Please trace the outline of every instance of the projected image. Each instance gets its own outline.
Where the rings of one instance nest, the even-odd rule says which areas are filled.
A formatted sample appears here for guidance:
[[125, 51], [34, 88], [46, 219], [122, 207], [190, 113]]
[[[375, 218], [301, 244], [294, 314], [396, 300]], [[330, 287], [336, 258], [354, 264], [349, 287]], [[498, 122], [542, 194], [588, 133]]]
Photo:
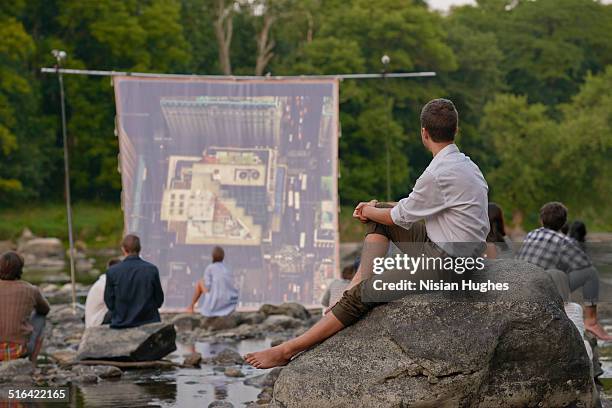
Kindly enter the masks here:
[[308, 304], [318, 303], [324, 283], [335, 274], [337, 260], [337, 112], [336, 85], [334, 81], [310, 82], [286, 81], [237, 83], [209, 81], [151, 80], [121, 78], [115, 81], [117, 103], [126, 230], [139, 234], [143, 240], [143, 256], [159, 266], [166, 297], [165, 308], [187, 307], [195, 283], [211, 260], [210, 249], [218, 244], [226, 250], [226, 263], [234, 272], [240, 292], [241, 307], [255, 307], [262, 303], [292, 301]]

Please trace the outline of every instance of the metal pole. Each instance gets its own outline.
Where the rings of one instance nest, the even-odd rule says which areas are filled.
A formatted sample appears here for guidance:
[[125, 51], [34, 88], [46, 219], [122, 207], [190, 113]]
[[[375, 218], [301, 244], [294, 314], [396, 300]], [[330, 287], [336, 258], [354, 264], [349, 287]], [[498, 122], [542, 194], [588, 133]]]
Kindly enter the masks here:
[[[391, 186], [390, 177], [391, 173], [390, 154], [390, 147], [389, 136], [390, 128], [389, 123], [389, 119], [387, 116], [386, 125], [386, 134], [384, 138], [385, 142], [386, 158], [386, 201], [389, 202], [391, 201]], [[383, 76], [385, 97], [389, 99], [387, 81], [388, 76], [387, 72], [387, 68], [390, 61], [390, 57], [384, 54], [380, 61], [383, 63]], [[392, 104], [390, 110], [390, 114], [392, 114]]]
[[73, 223], [72, 218], [71, 195], [70, 186], [69, 163], [69, 151], [66, 124], [65, 99], [64, 93], [63, 76], [61, 70], [61, 61], [67, 57], [64, 51], [53, 50], [52, 53], [56, 58], [57, 62], [56, 72], [57, 72], [60, 90], [61, 112], [63, 145], [64, 161], [66, 207], [68, 227], [69, 247], [69, 256], [70, 268], [72, 304], [73, 313], [76, 313], [76, 292], [74, 250]]
[[417, 72], [389, 73], [385, 74], [377, 73], [338, 74], [334, 75], [305, 75], [283, 76], [243, 76], [209, 75], [183, 74], [170, 74], [150, 73], [119, 71], [90, 70], [70, 69], [48, 68], [44, 67], [40, 69], [42, 73], [57, 73], [81, 75], [100, 76], [127, 76], [152, 78], [215, 79], [234, 80], [238, 81], [243, 80], [268, 80], [272, 81], [276, 80], [293, 79], [377, 79], [385, 77], [392, 78], [409, 78], [432, 77], [436, 77], [436, 72]]

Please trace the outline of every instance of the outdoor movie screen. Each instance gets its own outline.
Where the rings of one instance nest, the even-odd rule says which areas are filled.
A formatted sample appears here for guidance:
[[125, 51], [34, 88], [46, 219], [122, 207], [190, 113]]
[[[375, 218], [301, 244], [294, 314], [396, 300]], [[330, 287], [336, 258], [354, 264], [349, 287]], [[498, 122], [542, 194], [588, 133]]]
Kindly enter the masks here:
[[218, 245], [225, 249], [225, 264], [232, 269], [240, 292], [240, 308], [254, 308], [263, 303], [298, 302], [304, 304], [318, 304], [326, 282], [335, 275], [338, 261], [337, 179], [338, 135], [338, 84], [336, 80], [227, 80], [114, 77], [123, 192], [122, 197], [126, 233], [135, 233], [142, 239], [142, 257], [158, 266], [166, 298], [164, 308], [168, 310], [185, 308], [189, 305], [197, 280], [203, 277], [204, 270], [211, 261], [211, 248]]

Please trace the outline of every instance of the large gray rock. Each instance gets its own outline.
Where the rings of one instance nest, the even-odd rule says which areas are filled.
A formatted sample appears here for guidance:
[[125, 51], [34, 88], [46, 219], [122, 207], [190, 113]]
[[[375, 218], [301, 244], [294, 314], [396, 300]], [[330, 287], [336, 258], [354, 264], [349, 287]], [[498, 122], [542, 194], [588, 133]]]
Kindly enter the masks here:
[[134, 328], [122, 329], [112, 329], [108, 326], [91, 327], [85, 330], [76, 356], [77, 360], [101, 360], [124, 361], [151, 361], [158, 360], [176, 350], [176, 332], [172, 324], [160, 323], [153, 323]]
[[588, 357], [579, 333], [565, 314], [561, 300], [548, 276], [540, 268], [517, 261], [492, 261], [477, 277], [510, 283], [510, 291], [484, 294], [467, 299], [442, 293], [414, 295], [375, 308], [364, 319], [296, 358], [284, 368], [275, 384], [272, 407], [480, 407], [590, 407], [593, 401], [593, 384]]
[[19, 247], [19, 252], [25, 257], [31, 255], [37, 258], [47, 258], [64, 259], [64, 248], [62, 242], [56, 238], [32, 238], [22, 243]]

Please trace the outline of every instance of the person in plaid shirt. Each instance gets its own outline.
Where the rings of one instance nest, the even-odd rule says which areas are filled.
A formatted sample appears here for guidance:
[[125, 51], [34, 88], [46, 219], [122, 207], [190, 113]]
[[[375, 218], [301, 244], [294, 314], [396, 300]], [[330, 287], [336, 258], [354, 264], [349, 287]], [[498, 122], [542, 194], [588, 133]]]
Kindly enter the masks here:
[[596, 307], [599, 294], [599, 276], [590, 259], [580, 246], [573, 240], [565, 235], [560, 231], [567, 221], [567, 208], [560, 202], [551, 202], [544, 205], [540, 210], [540, 221], [543, 226], [528, 233], [518, 254], [517, 258], [538, 266], [546, 270], [554, 269], [563, 271], [567, 274], [571, 291], [582, 287], [585, 306], [585, 329], [591, 332], [598, 338], [604, 340], [612, 340], [612, 336], [607, 333], [598, 321]]
[[46, 315], [50, 312], [49, 304], [37, 287], [20, 279], [24, 263], [23, 258], [15, 252], [10, 251], [0, 255], [0, 361], [7, 361], [28, 356], [34, 363], [41, 348]]

